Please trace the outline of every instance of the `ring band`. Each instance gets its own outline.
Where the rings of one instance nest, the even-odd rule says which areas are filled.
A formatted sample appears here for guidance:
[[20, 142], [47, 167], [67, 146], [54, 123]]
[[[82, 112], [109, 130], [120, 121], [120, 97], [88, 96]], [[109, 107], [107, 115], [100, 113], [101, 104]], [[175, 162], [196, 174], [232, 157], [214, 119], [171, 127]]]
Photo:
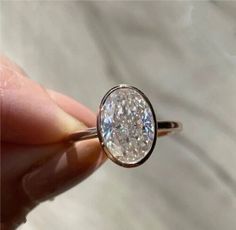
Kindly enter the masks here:
[[[157, 133], [157, 137], [160, 137], [172, 134], [174, 134], [181, 131], [182, 129], [182, 125], [180, 122], [172, 121], [157, 121], [157, 128], [158, 126]], [[95, 127], [91, 127], [93, 128], [88, 128], [88, 129], [76, 132], [73, 133], [68, 136], [67, 140], [70, 141], [75, 141], [73, 142], [79, 141], [91, 139], [99, 137], [98, 136], [97, 128]]]
[[97, 119], [97, 127], [90, 128], [70, 134], [67, 138], [67, 141], [80, 141], [99, 137], [98, 138], [105, 153], [112, 161], [121, 166], [126, 167], [135, 167], [140, 165], [146, 161], [150, 156], [155, 146], [157, 137], [163, 136], [178, 132], [182, 130], [182, 125], [180, 122], [172, 121], [164, 121], [156, 120], [156, 116], [153, 108], [149, 100], [144, 93], [135, 87], [122, 84], [112, 88], [106, 93], [101, 102]]

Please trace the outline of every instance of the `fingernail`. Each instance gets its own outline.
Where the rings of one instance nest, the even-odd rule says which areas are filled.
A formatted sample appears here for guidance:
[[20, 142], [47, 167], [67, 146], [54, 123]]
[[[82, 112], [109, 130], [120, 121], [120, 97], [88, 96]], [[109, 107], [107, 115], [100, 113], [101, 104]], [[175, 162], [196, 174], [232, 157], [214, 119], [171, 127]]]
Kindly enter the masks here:
[[76, 119], [69, 114], [62, 110], [63, 109], [58, 109], [58, 110], [55, 114], [55, 118], [56, 122], [55, 123], [57, 127], [58, 138], [54, 141], [63, 142], [68, 139], [68, 136], [72, 133], [76, 132], [80, 130], [84, 130], [87, 129], [87, 126], [82, 122]]
[[101, 149], [99, 142], [96, 140], [87, 140], [75, 144], [67, 150], [65, 152], [59, 153], [52, 158], [41, 166], [35, 169], [23, 177], [22, 184], [24, 190], [31, 200], [35, 202], [39, 202], [53, 197], [61, 193], [75, 185], [80, 182], [88, 176], [99, 166], [104, 162], [105, 156]]
[[71, 116], [71, 115], [65, 112], [64, 110], [60, 109], [60, 111], [57, 115], [57, 119], [58, 119], [60, 125], [59, 128], [60, 128], [62, 133], [66, 133], [69, 134], [75, 131], [79, 130], [83, 130], [87, 128], [87, 126], [85, 124]]
[[66, 112], [85, 124], [86, 124], [86, 126], [92, 127], [96, 125], [96, 115], [88, 108], [74, 99], [58, 92], [48, 89], [47, 88], [47, 92], [53, 101], [61, 108]]
[[87, 127], [83, 122], [77, 119], [73, 116], [65, 111], [63, 108], [58, 105], [58, 103], [54, 97], [50, 92], [49, 94], [49, 90], [46, 90], [47, 93], [52, 100], [56, 105], [58, 108], [57, 119], [59, 120], [61, 125], [60, 126], [62, 131], [69, 134], [70, 133], [74, 131], [79, 130], [86, 129]]

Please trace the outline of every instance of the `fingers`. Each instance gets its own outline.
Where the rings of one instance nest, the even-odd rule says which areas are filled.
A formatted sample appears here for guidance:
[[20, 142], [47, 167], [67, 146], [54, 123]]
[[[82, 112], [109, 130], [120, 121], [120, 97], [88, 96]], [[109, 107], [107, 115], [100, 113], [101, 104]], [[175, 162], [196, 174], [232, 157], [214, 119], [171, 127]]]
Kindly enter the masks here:
[[[12, 211], [16, 206], [20, 210], [15, 210], [15, 218], [22, 208], [29, 207], [24, 213], [28, 212], [32, 207], [28, 206], [28, 196], [33, 204], [54, 196], [66, 190], [86, 178], [104, 162], [106, 158], [97, 139], [84, 141], [74, 144], [69, 143], [63, 144], [58, 144], [68, 135], [75, 131], [86, 128], [86, 126], [94, 126], [96, 122], [96, 116], [84, 106], [72, 99], [66, 96], [51, 90], [46, 90], [41, 86], [27, 78], [22, 70], [6, 59], [0, 60], [0, 73], [1, 125], [1, 142], [3, 142], [5, 147], [2, 155], [2, 171], [7, 195], [12, 204], [11, 208], [6, 208], [9, 204], [9, 202], [3, 204], [5, 213], [5, 220], [12, 219]], [[21, 200], [25, 200], [25, 204], [20, 204]], [[18, 202], [18, 207], [14, 204]], [[19, 191], [14, 188], [20, 188]]]
[[59, 153], [52, 158], [45, 164], [41, 166], [24, 176], [23, 181], [23, 186], [24, 190], [31, 200], [37, 203], [43, 200], [53, 197], [58, 194], [70, 188], [76, 184], [80, 182], [87, 177], [104, 162], [105, 156], [101, 149], [100, 145], [98, 140], [89, 140], [85, 141], [79, 142], [64, 152]]
[[[90, 125], [94, 122], [94, 117], [88, 109], [73, 100], [56, 93], [51, 93], [52, 99], [49, 95], [46, 90], [36, 83], [27, 78], [20, 72], [13, 69], [4, 63], [0, 63], [0, 71], [1, 77], [0, 81], [1, 99], [1, 105], [2, 133], [1, 140], [10, 143], [33, 144], [47, 144], [61, 141], [70, 133], [77, 130], [86, 128], [82, 121]], [[54, 98], [56, 102], [54, 102], [52, 98]]]

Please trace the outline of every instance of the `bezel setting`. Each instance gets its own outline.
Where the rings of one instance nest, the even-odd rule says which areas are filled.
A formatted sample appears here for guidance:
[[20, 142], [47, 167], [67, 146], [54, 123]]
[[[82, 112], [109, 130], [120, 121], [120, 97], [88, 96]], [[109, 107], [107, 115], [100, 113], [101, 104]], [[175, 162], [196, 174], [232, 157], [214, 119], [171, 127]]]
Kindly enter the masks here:
[[[158, 129], [156, 120], [156, 116], [153, 108], [149, 100], [145, 94], [141, 91], [135, 87], [127, 85], [122, 84], [114, 87], [107, 92], [103, 98], [100, 104], [99, 108], [99, 112], [97, 118], [97, 129], [98, 137], [102, 147], [108, 158], [112, 160], [115, 163], [121, 166], [129, 168], [138, 166], [144, 163], [150, 156], [151, 155], [156, 144], [157, 134], [157, 129]], [[150, 150], [144, 155], [144, 157], [134, 163], [127, 163], [120, 160], [114, 156], [106, 145], [104, 138], [102, 134], [102, 129], [101, 124], [102, 126], [101, 117], [101, 110], [107, 99], [114, 91], [118, 90], [120, 89], [130, 89], [136, 91], [143, 99], [147, 104], [151, 111], [154, 124], [154, 136]]]

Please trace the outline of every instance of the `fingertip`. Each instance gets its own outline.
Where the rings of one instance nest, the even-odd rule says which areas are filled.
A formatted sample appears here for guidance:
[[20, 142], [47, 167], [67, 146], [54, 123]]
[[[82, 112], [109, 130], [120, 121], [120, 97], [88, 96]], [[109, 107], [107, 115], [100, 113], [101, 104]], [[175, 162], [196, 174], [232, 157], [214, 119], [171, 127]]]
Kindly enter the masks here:
[[40, 85], [31, 80], [20, 75], [13, 71], [6, 69], [8, 70], [3, 70], [1, 77], [1, 115], [2, 124], [1, 131], [2, 129], [1, 141], [9, 143], [34, 144], [46, 144], [58, 142], [64, 139], [65, 136], [76, 130], [85, 129], [86, 127], [83, 123], [63, 110], [54, 102]]
[[10, 143], [35, 144], [48, 144], [62, 141], [72, 132], [84, 129], [88, 126], [95, 126], [96, 122], [96, 115], [86, 107], [73, 99], [60, 93], [50, 90], [46, 90], [41, 86], [33, 81], [25, 77], [24, 72], [15, 64], [5, 57], [1, 57], [0, 62], [1, 80], [1, 107], [2, 131], [1, 140]]

